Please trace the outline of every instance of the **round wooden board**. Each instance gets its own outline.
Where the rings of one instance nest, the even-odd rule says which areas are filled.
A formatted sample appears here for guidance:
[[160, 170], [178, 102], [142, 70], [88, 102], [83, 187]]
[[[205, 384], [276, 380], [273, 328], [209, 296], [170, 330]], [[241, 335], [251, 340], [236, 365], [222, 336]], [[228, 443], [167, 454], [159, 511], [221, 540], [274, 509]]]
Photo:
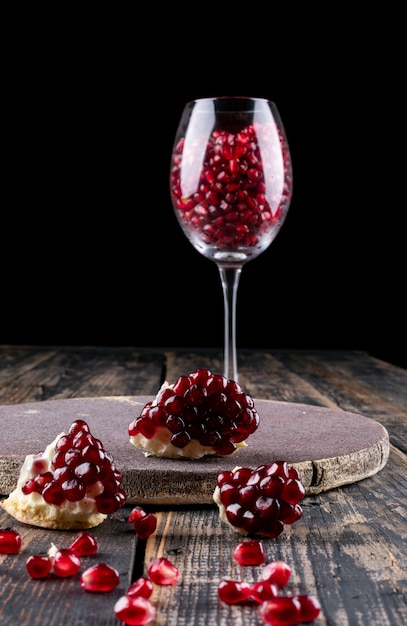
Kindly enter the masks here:
[[114, 397], [68, 399], [0, 406], [0, 494], [8, 495], [15, 487], [21, 466], [26, 455], [40, 452], [59, 434], [67, 431], [74, 420], [80, 418], [88, 422], [92, 433], [102, 441], [105, 447], [114, 457], [117, 466], [123, 474], [123, 484], [129, 503], [140, 504], [211, 504], [217, 476], [220, 471], [238, 466], [255, 467], [277, 460], [284, 460], [298, 468], [307, 494], [319, 493], [372, 476], [384, 467], [389, 457], [389, 439], [387, 431], [380, 423], [362, 415], [318, 406], [255, 399], [255, 404], [260, 417], [260, 424], [256, 432], [247, 439], [247, 446], [226, 457], [208, 456], [200, 460], [172, 459], [149, 457], [129, 443], [128, 426], [152, 396]]

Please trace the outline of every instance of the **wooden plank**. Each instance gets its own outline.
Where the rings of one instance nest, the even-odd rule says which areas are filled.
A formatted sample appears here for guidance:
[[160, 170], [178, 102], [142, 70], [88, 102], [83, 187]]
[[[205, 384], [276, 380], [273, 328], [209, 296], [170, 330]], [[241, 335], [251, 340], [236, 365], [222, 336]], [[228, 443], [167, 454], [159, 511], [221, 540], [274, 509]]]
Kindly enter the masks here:
[[88, 397], [118, 395], [134, 395], [140, 393], [155, 393], [162, 381], [163, 357], [160, 353], [137, 352], [133, 350], [119, 349], [110, 350], [93, 348], [78, 349], [32, 350], [19, 352], [20, 360], [16, 363], [7, 362], [0, 370], [0, 404], [8, 404], [74, 397]]
[[[21, 524], [0, 510], [0, 528], [10, 527], [10, 523], [22, 536], [22, 548], [17, 555], [0, 555], [0, 572], [7, 572], [7, 576], [2, 576], [2, 583], [0, 587], [0, 622], [2, 626], [66, 626], [116, 626], [118, 622], [113, 611], [114, 603], [127, 589], [131, 581], [137, 539], [132, 526], [127, 521], [128, 509], [124, 509], [109, 517], [98, 527], [90, 531], [95, 537], [98, 543], [98, 554], [81, 558], [81, 569], [75, 576], [67, 578], [58, 578], [52, 573], [46, 580], [32, 580], [25, 569], [25, 562], [31, 554], [46, 554], [52, 543], [59, 547], [67, 547], [76, 535], [75, 531], [58, 531], [39, 529]], [[120, 577], [120, 585], [114, 590], [107, 593], [92, 593], [82, 590], [79, 580], [81, 572], [99, 562], [105, 562], [118, 570]]]

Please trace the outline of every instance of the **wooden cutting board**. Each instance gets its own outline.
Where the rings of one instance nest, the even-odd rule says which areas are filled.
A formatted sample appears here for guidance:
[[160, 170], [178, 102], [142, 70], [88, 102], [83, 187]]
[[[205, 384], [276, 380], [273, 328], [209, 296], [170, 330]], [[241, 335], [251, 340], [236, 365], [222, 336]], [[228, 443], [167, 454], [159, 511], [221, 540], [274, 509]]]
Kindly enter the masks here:
[[105, 447], [114, 457], [117, 466], [123, 474], [123, 484], [129, 504], [211, 504], [217, 476], [220, 471], [238, 466], [254, 467], [283, 459], [298, 468], [307, 494], [319, 493], [372, 476], [385, 466], [389, 455], [389, 439], [387, 431], [380, 423], [362, 415], [318, 406], [263, 400], [254, 400], [260, 419], [260, 424], [256, 432], [247, 439], [248, 446], [227, 457], [209, 456], [201, 460], [169, 459], [149, 457], [129, 443], [128, 426], [152, 396], [111, 397], [53, 400], [0, 407], [0, 495], [8, 495], [15, 487], [21, 466], [26, 455], [41, 452], [59, 434], [67, 431], [74, 420], [80, 418], [88, 422], [92, 433], [102, 441]]

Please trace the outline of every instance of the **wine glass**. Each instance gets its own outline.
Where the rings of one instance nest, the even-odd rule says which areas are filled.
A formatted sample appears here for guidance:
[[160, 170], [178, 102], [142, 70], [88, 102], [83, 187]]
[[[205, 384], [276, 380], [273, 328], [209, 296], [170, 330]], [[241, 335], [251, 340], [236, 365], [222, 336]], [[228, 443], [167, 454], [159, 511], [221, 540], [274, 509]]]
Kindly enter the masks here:
[[288, 211], [292, 194], [292, 168], [290, 152], [282, 122], [276, 104], [264, 98], [235, 96], [197, 99], [186, 104], [177, 129], [171, 158], [170, 191], [173, 208], [184, 233], [196, 250], [217, 264], [222, 285], [224, 306], [224, 376], [238, 382], [236, 342], [236, 309], [238, 285], [244, 264], [260, 255], [272, 242], [280, 230]]

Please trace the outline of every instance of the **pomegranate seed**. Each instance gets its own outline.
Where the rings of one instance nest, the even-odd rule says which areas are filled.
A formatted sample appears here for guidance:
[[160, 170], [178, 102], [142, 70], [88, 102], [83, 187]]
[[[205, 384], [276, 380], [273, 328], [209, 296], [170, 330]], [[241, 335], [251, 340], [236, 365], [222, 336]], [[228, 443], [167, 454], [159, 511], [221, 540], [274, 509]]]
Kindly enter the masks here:
[[69, 546], [69, 549], [73, 551], [76, 556], [80, 557], [84, 556], [93, 555], [97, 553], [98, 549], [97, 541], [93, 535], [86, 531], [82, 531], [78, 533]]
[[149, 623], [156, 617], [156, 609], [150, 601], [142, 596], [132, 596], [124, 595], [118, 599], [114, 606], [114, 612], [116, 616], [120, 621], [129, 626], [141, 626]]
[[128, 518], [128, 522], [133, 524], [135, 532], [138, 535], [139, 539], [146, 539], [155, 532], [157, 524], [157, 519], [154, 513], [147, 513], [139, 506], [135, 506], [132, 510]]
[[258, 581], [251, 586], [251, 595], [253, 599], [260, 603], [265, 601], [271, 599], [279, 594], [279, 589], [277, 585], [269, 581]]
[[285, 587], [291, 575], [291, 569], [288, 564], [283, 561], [279, 560], [275, 560], [264, 567], [262, 571], [262, 580], [271, 582], [277, 585], [281, 589]]
[[151, 595], [153, 591], [153, 585], [152, 581], [148, 578], [144, 576], [140, 577], [130, 585], [126, 592], [126, 595], [133, 596], [142, 596], [148, 599]]
[[295, 596], [278, 596], [260, 604], [258, 611], [259, 615], [264, 622], [272, 626], [292, 626], [297, 622], [300, 614], [300, 602]]
[[297, 621], [303, 623], [310, 622], [317, 618], [321, 610], [321, 606], [318, 600], [315, 596], [307, 595], [297, 595], [296, 598], [300, 604], [300, 613], [298, 617], [297, 616]]
[[153, 583], [161, 585], [171, 585], [175, 583], [178, 579], [179, 573], [177, 569], [167, 558], [163, 557], [159, 557], [152, 560], [149, 564], [147, 569], [149, 577]]
[[26, 567], [27, 571], [31, 578], [35, 579], [46, 578], [50, 574], [52, 567], [52, 560], [48, 556], [40, 555], [30, 555], [26, 561]]
[[79, 557], [75, 555], [73, 551], [67, 548], [61, 548], [55, 552], [53, 559], [53, 569], [56, 576], [61, 577], [67, 577], [74, 576], [79, 570], [81, 566], [81, 562]]
[[116, 588], [120, 582], [119, 572], [111, 566], [105, 563], [98, 563], [98, 564], [91, 566], [82, 573], [80, 579], [80, 585], [84, 590], [92, 592], [107, 592]]
[[263, 544], [259, 541], [254, 540], [250, 540], [238, 544], [235, 548], [233, 552], [233, 557], [235, 561], [242, 565], [259, 565], [265, 563], [266, 559], [266, 553]]
[[221, 601], [227, 604], [234, 604], [241, 603], [249, 599], [251, 595], [251, 588], [250, 584], [244, 581], [240, 581], [232, 580], [227, 579], [220, 582], [218, 586], [218, 596]]
[[19, 533], [11, 529], [0, 530], [0, 553], [5, 554], [14, 554], [18, 553], [21, 547], [22, 543], [21, 537]]

